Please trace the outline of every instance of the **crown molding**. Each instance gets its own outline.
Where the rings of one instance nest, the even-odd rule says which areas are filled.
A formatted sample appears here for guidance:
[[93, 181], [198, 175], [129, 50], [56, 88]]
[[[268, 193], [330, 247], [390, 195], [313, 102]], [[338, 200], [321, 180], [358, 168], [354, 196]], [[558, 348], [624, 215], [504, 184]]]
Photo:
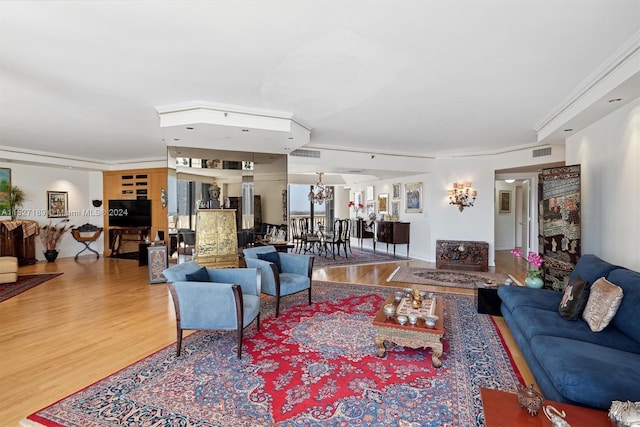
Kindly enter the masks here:
[[124, 169], [141, 168], [166, 167], [167, 162], [166, 157], [160, 158], [137, 159], [133, 160], [108, 162], [103, 160], [66, 156], [55, 153], [41, 151], [20, 149], [14, 147], [0, 146], [0, 162], [11, 162], [21, 164], [27, 164], [39, 166], [52, 167], [68, 168], [91, 171], [104, 171]]
[[566, 97], [538, 122], [534, 126], [534, 131], [539, 132], [575, 105], [583, 98], [598, 86], [604, 83], [607, 79], [613, 75], [615, 71], [622, 67], [640, 51], [640, 31], [638, 31], [614, 53], [597, 68]]

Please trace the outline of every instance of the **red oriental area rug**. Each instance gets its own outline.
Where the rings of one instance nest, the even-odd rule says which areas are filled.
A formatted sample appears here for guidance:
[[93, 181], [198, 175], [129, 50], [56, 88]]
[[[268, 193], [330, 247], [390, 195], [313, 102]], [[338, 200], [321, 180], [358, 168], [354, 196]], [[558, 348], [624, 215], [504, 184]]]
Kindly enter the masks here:
[[430, 351], [389, 345], [385, 358], [377, 358], [372, 318], [392, 288], [314, 282], [313, 305], [305, 304], [306, 293], [285, 297], [282, 302], [285, 306], [279, 319], [273, 318], [273, 298], [265, 298], [260, 332], [253, 325], [246, 329], [242, 359], [238, 360], [235, 353], [235, 332], [196, 332], [185, 339], [182, 357], [175, 357], [175, 346], [168, 347], [28, 417], [32, 421], [48, 426], [184, 425], [195, 426], [333, 426], [337, 425], [406, 426], [484, 426], [480, 387], [515, 391], [520, 381], [496, 328], [489, 316], [476, 314], [472, 296], [439, 294], [445, 310], [445, 346], [442, 369], [432, 368]]
[[43, 283], [56, 277], [64, 273], [51, 273], [47, 274], [23, 275], [18, 275], [18, 280], [14, 283], [0, 284], [0, 302], [4, 301], [23, 292]]

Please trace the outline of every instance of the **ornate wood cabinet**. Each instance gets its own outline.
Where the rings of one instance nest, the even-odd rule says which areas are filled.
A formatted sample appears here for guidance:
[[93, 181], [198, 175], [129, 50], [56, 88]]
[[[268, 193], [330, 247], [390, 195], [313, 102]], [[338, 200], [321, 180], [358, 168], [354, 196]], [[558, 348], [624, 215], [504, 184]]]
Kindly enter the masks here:
[[5, 256], [12, 256], [18, 258], [18, 266], [36, 264], [35, 251], [35, 236], [39, 231], [38, 225], [36, 221], [26, 220], [18, 220], [16, 221], [0, 221], [0, 255]]
[[196, 222], [195, 253], [194, 260], [201, 265], [208, 267], [216, 268], [239, 267], [239, 259], [237, 242], [236, 211], [232, 209], [198, 209], [196, 213]]
[[[389, 244], [393, 244], [393, 252], [395, 257], [395, 250], [396, 244], [407, 244], [407, 257], [409, 257], [410, 231], [410, 222], [382, 221], [376, 221], [376, 241], [388, 244], [387, 245], [387, 252]], [[374, 243], [374, 251], [375, 249], [375, 241]]]
[[480, 241], [466, 241], [436, 240], [436, 268], [488, 271], [488, 255], [489, 243]]

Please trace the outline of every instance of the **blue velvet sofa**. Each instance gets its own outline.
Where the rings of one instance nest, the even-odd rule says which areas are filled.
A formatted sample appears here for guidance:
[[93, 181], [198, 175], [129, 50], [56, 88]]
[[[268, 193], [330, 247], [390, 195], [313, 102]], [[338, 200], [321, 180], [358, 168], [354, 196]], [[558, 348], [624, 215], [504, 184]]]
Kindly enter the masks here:
[[594, 255], [584, 255], [579, 260], [569, 280], [578, 276], [590, 284], [602, 277], [622, 288], [624, 295], [615, 316], [602, 332], [593, 332], [584, 320], [567, 320], [560, 316], [558, 309], [563, 293], [544, 289], [533, 289], [516, 286], [503, 286], [497, 291], [502, 300], [501, 312], [534, 377], [540, 390], [546, 399], [607, 410], [613, 400], [640, 401], [640, 273], [608, 263]]

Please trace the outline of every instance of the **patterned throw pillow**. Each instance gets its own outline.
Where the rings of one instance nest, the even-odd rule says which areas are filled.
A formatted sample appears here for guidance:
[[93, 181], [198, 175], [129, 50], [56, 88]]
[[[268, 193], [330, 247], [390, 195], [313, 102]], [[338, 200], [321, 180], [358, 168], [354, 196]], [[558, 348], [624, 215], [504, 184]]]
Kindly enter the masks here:
[[267, 261], [275, 264], [279, 273], [282, 273], [282, 270], [281, 263], [279, 255], [277, 251], [273, 251], [273, 252], [262, 253], [258, 253], [257, 255], [259, 259]]
[[565, 288], [558, 310], [559, 314], [564, 318], [568, 320], [577, 320], [581, 318], [589, 297], [590, 291], [589, 284], [579, 276], [575, 276]]
[[583, 313], [583, 318], [587, 323], [593, 332], [598, 332], [603, 330], [614, 317], [621, 302], [623, 297], [623, 292], [621, 288], [602, 277], [594, 282], [592, 286], [587, 304]]
[[209, 282], [210, 280], [206, 267], [202, 267], [194, 272], [186, 275], [186, 280], [188, 281], [203, 282]]

